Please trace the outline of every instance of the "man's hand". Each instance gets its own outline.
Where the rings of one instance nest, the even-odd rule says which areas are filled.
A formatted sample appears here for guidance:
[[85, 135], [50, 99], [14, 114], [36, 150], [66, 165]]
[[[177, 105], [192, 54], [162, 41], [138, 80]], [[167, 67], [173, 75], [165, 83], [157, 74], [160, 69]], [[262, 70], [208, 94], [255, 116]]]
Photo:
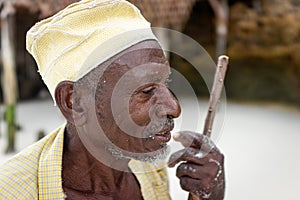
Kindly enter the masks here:
[[182, 131], [174, 135], [174, 140], [182, 143], [185, 148], [172, 154], [169, 160], [168, 165], [170, 167], [174, 167], [177, 163], [182, 162], [178, 167], [176, 175], [180, 180], [180, 184], [182, 188], [190, 193], [189, 199], [212, 200], [222, 200], [224, 197], [225, 186], [224, 173], [224, 158], [223, 154], [219, 151], [212, 141], [206, 136], [196, 133], [188, 131]]

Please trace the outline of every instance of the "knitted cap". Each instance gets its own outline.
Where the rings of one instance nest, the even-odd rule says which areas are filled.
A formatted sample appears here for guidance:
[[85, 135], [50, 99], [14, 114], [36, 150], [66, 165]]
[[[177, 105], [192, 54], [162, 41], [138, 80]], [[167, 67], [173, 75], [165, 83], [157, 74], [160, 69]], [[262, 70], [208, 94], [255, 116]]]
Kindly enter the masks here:
[[37, 63], [39, 71], [53, 98], [55, 89], [59, 82], [66, 80], [72, 81], [76, 81], [91, 71], [94, 67], [131, 46], [139, 42], [149, 39], [156, 39], [151, 30], [149, 21], [147, 22], [136, 7], [130, 3], [124, 0], [84, 0], [70, 5], [55, 15], [36, 24], [27, 32], [26, 43], [26, 47], [35, 59]]

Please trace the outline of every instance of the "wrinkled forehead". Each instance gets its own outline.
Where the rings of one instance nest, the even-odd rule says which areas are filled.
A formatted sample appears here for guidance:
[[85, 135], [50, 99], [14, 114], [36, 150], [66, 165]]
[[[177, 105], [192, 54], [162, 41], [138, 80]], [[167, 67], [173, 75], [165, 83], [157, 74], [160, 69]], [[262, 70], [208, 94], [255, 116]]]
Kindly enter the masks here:
[[111, 79], [117, 79], [114, 81], [118, 81], [126, 72], [127, 82], [131, 79], [144, 77], [143, 78], [151, 77], [151, 81], [152, 80], [159, 76], [163, 79], [167, 78], [170, 72], [169, 64], [159, 43], [155, 40], [145, 40], [130, 47], [116, 55], [104, 62], [99, 64], [89, 73], [83, 77], [83, 79], [87, 78], [91, 81], [101, 81], [101, 80], [105, 82], [104, 77]]

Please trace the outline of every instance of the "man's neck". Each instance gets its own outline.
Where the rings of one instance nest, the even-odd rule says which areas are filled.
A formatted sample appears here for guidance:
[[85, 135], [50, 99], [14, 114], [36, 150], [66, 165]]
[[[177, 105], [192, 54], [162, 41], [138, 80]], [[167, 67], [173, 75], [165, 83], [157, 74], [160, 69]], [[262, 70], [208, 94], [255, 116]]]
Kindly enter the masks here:
[[[96, 159], [89, 153], [82, 143], [74, 127], [68, 124], [65, 133], [63, 157], [63, 171], [62, 175], [63, 181], [63, 187], [71, 190], [78, 191], [85, 193], [89, 193], [107, 195], [111, 195], [111, 193], [116, 192], [124, 187], [128, 184], [129, 179], [133, 179], [137, 182], [133, 174], [116, 170], [112, 168], [107, 166]], [[129, 160], [122, 160], [118, 159], [110, 158], [111, 166], [117, 166], [124, 165], [128, 170], [128, 164]], [[101, 156], [102, 154], [108, 154], [103, 152], [99, 152]]]

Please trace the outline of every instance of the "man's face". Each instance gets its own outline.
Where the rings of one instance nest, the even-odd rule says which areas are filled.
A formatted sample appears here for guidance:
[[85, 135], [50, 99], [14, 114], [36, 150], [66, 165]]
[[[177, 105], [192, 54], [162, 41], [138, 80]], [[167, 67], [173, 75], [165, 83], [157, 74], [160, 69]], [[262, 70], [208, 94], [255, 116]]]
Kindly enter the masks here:
[[166, 86], [170, 72], [170, 67], [159, 45], [154, 41], [145, 41], [136, 45], [135, 48], [128, 50], [123, 54], [115, 59], [108, 67], [99, 79], [98, 86], [96, 90], [95, 103], [96, 111], [99, 124], [110, 142], [104, 145], [114, 156], [123, 156], [140, 159], [150, 160], [161, 155], [166, 149], [166, 143], [170, 140], [171, 136], [170, 131], [174, 128], [173, 118], [180, 116], [180, 107], [177, 101]]

